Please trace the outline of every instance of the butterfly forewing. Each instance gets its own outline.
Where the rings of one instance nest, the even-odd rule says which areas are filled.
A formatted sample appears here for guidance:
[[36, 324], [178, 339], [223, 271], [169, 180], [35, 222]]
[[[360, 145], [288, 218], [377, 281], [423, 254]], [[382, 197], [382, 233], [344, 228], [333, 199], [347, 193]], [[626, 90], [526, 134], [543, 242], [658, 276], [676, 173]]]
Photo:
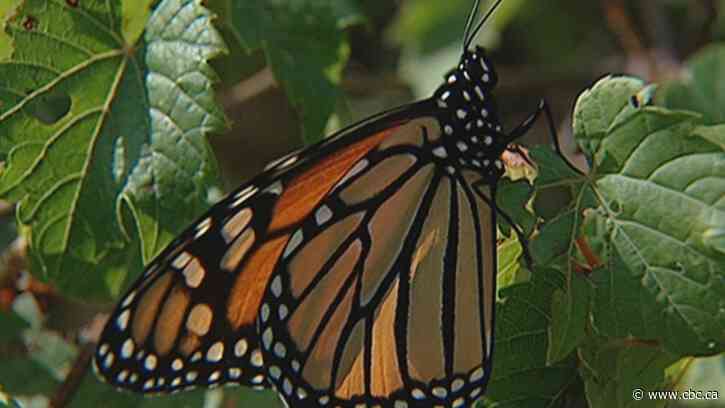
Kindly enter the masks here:
[[143, 276], [131, 287], [109, 319], [99, 341], [94, 366], [104, 380], [118, 387], [144, 393], [161, 393], [187, 389], [194, 386], [214, 386], [226, 383], [259, 386], [266, 384], [256, 327], [261, 298], [283, 250], [298, 239], [293, 233], [318, 205], [323, 198], [360, 158], [383, 141], [388, 132], [381, 131], [354, 143], [337, 144], [328, 142], [272, 164], [267, 171], [220, 202], [183, 233], [148, 266]]
[[[255, 327], [256, 307], [248, 308], [247, 315], [229, 312], [230, 297], [235, 283], [244, 272], [249, 253], [265, 244], [259, 241], [265, 220], [269, 218], [269, 209], [278, 198], [273, 183], [260, 183], [264, 188], [251, 184], [242, 188], [219, 203], [177, 239], [147, 267], [146, 272], [130, 289], [111, 316], [101, 337], [95, 358], [95, 366], [102, 378], [118, 387], [140, 392], [170, 392], [198, 385], [210, 386], [228, 383], [259, 386], [265, 384]], [[251, 303], [256, 302], [251, 293], [245, 299]]]
[[421, 406], [462, 404], [479, 396], [489, 371], [495, 262], [492, 212], [488, 204], [472, 192], [469, 177], [432, 152], [443, 146], [440, 127], [434, 118], [418, 118], [399, 126], [376, 147], [360, 159], [294, 232], [274, 272], [260, 311], [260, 333], [269, 378], [291, 407], [324, 405], [352, 407], [362, 404], [417, 404]]

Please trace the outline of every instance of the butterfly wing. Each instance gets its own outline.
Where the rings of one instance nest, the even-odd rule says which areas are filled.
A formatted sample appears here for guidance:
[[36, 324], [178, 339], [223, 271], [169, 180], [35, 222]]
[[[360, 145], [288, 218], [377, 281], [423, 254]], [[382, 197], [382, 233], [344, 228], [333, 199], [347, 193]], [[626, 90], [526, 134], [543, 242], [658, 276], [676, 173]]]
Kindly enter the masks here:
[[253, 184], [244, 187], [213, 207], [208, 213], [183, 233], [159, 256], [148, 266], [143, 276], [136, 281], [112, 314], [101, 336], [95, 358], [95, 368], [102, 378], [118, 387], [139, 392], [170, 392], [199, 385], [210, 386], [231, 382], [258, 386], [263, 384], [262, 357], [257, 347], [254, 311], [249, 310], [247, 316], [237, 316], [233, 323], [226, 316], [227, 300], [246, 252], [255, 246], [259, 231], [258, 221], [266, 216], [266, 209], [276, 198], [273, 191], [262, 191]]
[[359, 159], [385, 139], [389, 131], [375, 117], [342, 132], [336, 137], [272, 164], [268, 170], [218, 203], [183, 233], [148, 266], [143, 276], [136, 281], [112, 314], [100, 338], [93, 365], [102, 379], [120, 388], [145, 393], [164, 393], [200, 386], [214, 386], [226, 383], [261, 386], [265, 383], [262, 355], [258, 348], [256, 321], [261, 299], [277, 260], [298, 226], [313, 210], [333, 186]]
[[480, 174], [453, 168], [444, 156], [435, 154], [443, 145], [439, 122], [433, 117], [421, 117], [395, 129], [382, 143], [360, 158], [292, 233], [274, 270], [260, 310], [261, 343], [269, 378], [290, 407], [325, 406], [426, 406], [461, 406], [479, 396], [490, 372], [496, 263], [495, 242], [495, 214], [488, 202], [474, 195], [471, 185]]

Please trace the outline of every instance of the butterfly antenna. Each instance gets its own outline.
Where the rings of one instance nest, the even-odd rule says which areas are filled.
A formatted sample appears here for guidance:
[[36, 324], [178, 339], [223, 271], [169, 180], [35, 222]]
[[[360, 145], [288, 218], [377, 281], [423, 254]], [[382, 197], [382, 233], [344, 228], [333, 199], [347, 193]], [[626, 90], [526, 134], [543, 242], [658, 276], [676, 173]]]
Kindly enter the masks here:
[[[491, 15], [492, 15], [502, 2], [504, 0], [497, 0], [489, 9], [482, 19], [478, 23], [472, 31], [468, 26], [466, 30], [468, 35], [465, 38], [464, 46], [464, 50], [468, 50], [471, 43], [486, 22]], [[473, 15], [476, 13], [471, 13], [471, 16], [469, 16], [469, 22]], [[479, 2], [480, 1], [476, 0], [476, 8]]]
[[463, 38], [463, 52], [468, 47], [465, 45], [470, 43], [469, 38], [474, 21], [479, 9], [480, 5], [480, 0], [475, 0], [472, 8], [468, 16], [464, 31]]

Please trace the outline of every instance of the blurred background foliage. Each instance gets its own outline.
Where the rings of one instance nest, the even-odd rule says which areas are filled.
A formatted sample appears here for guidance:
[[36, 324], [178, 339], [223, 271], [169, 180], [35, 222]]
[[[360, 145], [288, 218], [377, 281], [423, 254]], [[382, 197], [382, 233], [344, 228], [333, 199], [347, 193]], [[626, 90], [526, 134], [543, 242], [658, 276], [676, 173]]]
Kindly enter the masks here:
[[[228, 54], [210, 62], [218, 75], [217, 96], [231, 124], [227, 132], [209, 137], [227, 190], [260, 171], [270, 161], [368, 115], [429, 95], [459, 57], [463, 27], [471, 2], [467, 0], [365, 0], [265, 2], [209, 0], [204, 3], [219, 16], [215, 23], [228, 46]], [[505, 129], [513, 128], [533, 111], [541, 97], [551, 104], [562, 141], [571, 160], [585, 168], [585, 161], [572, 142], [572, 110], [578, 95], [606, 74], [627, 74], [661, 84], [681, 76], [685, 61], [708, 44], [725, 40], [725, 0], [607, 0], [595, 1], [561, 0], [506, 0], [477, 40], [491, 51], [501, 81], [495, 92]], [[0, 247], [3, 251], [0, 269], [0, 405], [5, 390], [28, 407], [44, 407], [52, 400], [73, 406], [186, 406], [279, 406], [273, 393], [232, 390], [217, 390], [149, 400], [118, 393], [86, 374], [78, 385], [65, 380], [73, 368], [87, 364], [92, 349], [88, 342], [97, 333], [110, 304], [89, 303], [69, 297], [27, 273], [26, 247], [15, 223], [14, 206], [2, 201], [0, 205]], [[720, 390], [720, 401], [679, 401], [670, 407], [725, 407], [725, 357], [681, 359], [671, 368], [676, 389]], [[576, 377], [556, 403], [570, 407], [586, 406], [583, 380]], [[138, 36], [148, 16], [143, 7], [124, 10], [126, 38]], [[532, 145], [550, 142], [542, 121], [521, 143]], [[0, 32], [0, 61], [10, 55], [8, 36]], [[0, 3], [0, 17], [12, 8], [11, 3]], [[75, 399], [66, 401], [68, 389], [75, 390]], [[558, 205], [555, 197], [549, 205]]]

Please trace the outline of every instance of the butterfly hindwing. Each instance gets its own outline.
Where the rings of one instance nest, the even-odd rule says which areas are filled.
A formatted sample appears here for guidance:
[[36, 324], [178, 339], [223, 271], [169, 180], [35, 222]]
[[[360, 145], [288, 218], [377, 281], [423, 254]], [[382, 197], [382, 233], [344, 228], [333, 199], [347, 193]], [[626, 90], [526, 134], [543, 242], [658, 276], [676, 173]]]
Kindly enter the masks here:
[[495, 261], [495, 242], [491, 233], [495, 215], [488, 204], [474, 194], [470, 185], [479, 177], [473, 172], [455, 170], [432, 152], [442, 146], [440, 125], [432, 118], [418, 118], [399, 127], [382, 144], [361, 158], [294, 232], [274, 272], [260, 310], [261, 343], [269, 378], [291, 407], [328, 405], [354, 408], [357, 404], [450, 404], [473, 400], [480, 394], [490, 368], [491, 338]]

